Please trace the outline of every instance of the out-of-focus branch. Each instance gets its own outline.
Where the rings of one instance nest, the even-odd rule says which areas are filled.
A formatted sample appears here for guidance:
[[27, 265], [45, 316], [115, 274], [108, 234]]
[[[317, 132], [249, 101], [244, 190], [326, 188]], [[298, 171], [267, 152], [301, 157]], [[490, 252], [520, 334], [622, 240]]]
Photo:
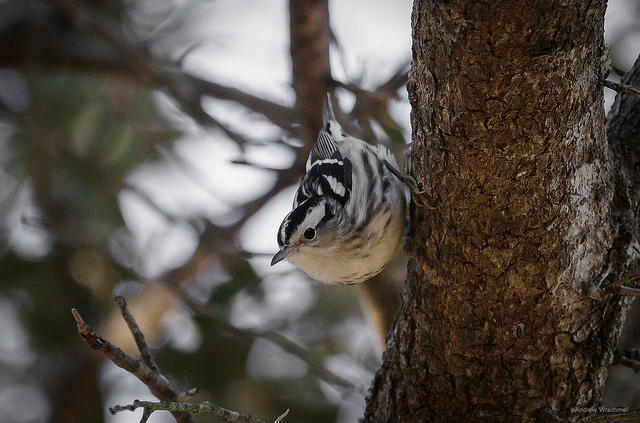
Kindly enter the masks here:
[[355, 104], [348, 116], [350, 121], [358, 122], [357, 128], [356, 125], [349, 126], [347, 121], [347, 128], [351, 131], [361, 131], [364, 139], [375, 139], [375, 134], [371, 125], [371, 121], [377, 121], [382, 127], [390, 138], [395, 141], [402, 138], [400, 136], [401, 131], [398, 125], [389, 114], [388, 109], [389, 100], [399, 98], [398, 91], [407, 83], [408, 75], [409, 63], [403, 63], [392, 76], [372, 90], [367, 90], [362, 88], [356, 84], [334, 80], [331, 81], [332, 86], [341, 88], [354, 94], [356, 98]]
[[[152, 284], [162, 283], [170, 289], [178, 299], [199, 316], [214, 323], [217, 328], [233, 336], [253, 342], [260, 337], [278, 346], [288, 353], [295, 355], [309, 366], [310, 373], [323, 380], [338, 387], [362, 394], [366, 392], [366, 386], [358, 386], [351, 381], [331, 371], [305, 347], [294, 342], [277, 332], [269, 330], [259, 331], [239, 328], [228, 322], [228, 320], [210, 307], [202, 304], [187, 293], [179, 281], [191, 278], [202, 260], [215, 252], [207, 250], [205, 252], [206, 247], [201, 245], [194, 256], [195, 263], [190, 264], [165, 276], [162, 281], [142, 281]], [[123, 268], [123, 272], [135, 279], [140, 279], [137, 275]], [[234, 256], [238, 256], [239, 252], [233, 252]]]
[[640, 95], [640, 89], [634, 87], [630, 85], [621, 84], [611, 80], [603, 79], [601, 82], [603, 86], [619, 93], [632, 93]]
[[396, 71], [393, 75], [384, 82], [379, 85], [373, 90], [366, 90], [355, 84], [343, 82], [333, 79], [331, 81], [331, 85], [342, 88], [353, 93], [358, 98], [372, 99], [385, 102], [390, 99], [398, 99], [398, 90], [404, 86], [405, 86], [408, 80], [408, 74], [410, 63], [403, 63]]
[[200, 107], [202, 96], [206, 95], [217, 99], [233, 101], [254, 112], [262, 114], [272, 123], [284, 129], [290, 130], [293, 119], [293, 111], [289, 108], [247, 93], [238, 89], [226, 86], [191, 75], [178, 68], [167, 65], [158, 66], [157, 73], [173, 95], [183, 102], [187, 101], [194, 106]]
[[619, 364], [630, 368], [636, 373], [640, 373], [640, 351], [636, 350], [616, 350], [614, 356], [612, 364], [613, 365]]
[[297, 119], [301, 124], [301, 137], [305, 142], [307, 148], [300, 152], [298, 163], [303, 163], [315, 139], [317, 132], [321, 126], [321, 106], [328, 90], [331, 76], [329, 60], [329, 52], [330, 36], [328, 0], [289, 0], [290, 24], [290, 52], [292, 64], [292, 84], [296, 94], [296, 107]]
[[[86, 32], [94, 34], [111, 48], [110, 55], [110, 62], [117, 63], [129, 70], [132, 76], [155, 88], [164, 88], [188, 111], [205, 124], [217, 123], [202, 109], [201, 96], [205, 95], [220, 99], [233, 101], [254, 112], [260, 113], [279, 127], [290, 130], [293, 116], [293, 111], [289, 108], [231, 87], [227, 87], [186, 73], [177, 66], [151, 58], [147, 52], [136, 49], [120, 35], [119, 27], [112, 17], [95, 8], [90, 7], [84, 2], [69, 0], [46, 0], [59, 14], [67, 18], [79, 32]], [[92, 55], [81, 54], [71, 61], [75, 62], [81, 61], [86, 62], [83, 67], [99, 66], [102, 62]], [[116, 67], [110, 66], [111, 71]], [[74, 54], [70, 50], [67, 54]]]
[[[636, 247], [640, 228], [638, 217], [638, 208], [640, 204], [640, 195], [636, 188], [640, 183], [640, 172], [638, 171], [640, 163], [640, 122], [637, 118], [640, 112], [640, 96], [633, 92], [623, 90], [616, 95], [615, 101], [608, 114], [606, 128], [607, 140], [615, 160], [614, 168], [618, 174], [616, 182], [615, 201], [619, 232], [610, 256], [610, 267], [607, 278], [602, 284], [602, 289], [595, 287], [597, 291], [590, 294], [595, 297], [604, 294], [617, 293], [636, 296], [640, 294], [640, 289], [632, 283], [640, 278], [640, 253]], [[621, 85], [640, 89], [640, 57], [638, 57], [630, 70], [624, 74], [621, 80]]]
[[[166, 88], [179, 103], [206, 123], [221, 127], [226, 133], [226, 129], [202, 110], [201, 101], [203, 94], [220, 99], [234, 101], [250, 110], [262, 114], [273, 123], [282, 128], [293, 130], [290, 123], [294, 121], [292, 110], [288, 108], [233, 88], [228, 87], [190, 75], [175, 66], [157, 63], [132, 47], [117, 34], [116, 25], [112, 24], [109, 17], [76, 1], [68, 0], [48, 0], [62, 13], [66, 15], [77, 25], [79, 30], [87, 29], [94, 32], [103, 38], [119, 52], [134, 74], [143, 81]], [[298, 176], [287, 170], [282, 170], [274, 187], [262, 196], [255, 200], [246, 204], [244, 208], [244, 217], [224, 232], [234, 232], [272, 197], [296, 180]], [[323, 101], [319, 99], [316, 119], [320, 119], [320, 105]], [[303, 164], [306, 154], [301, 153], [299, 162]], [[327, 66], [328, 70], [328, 40], [327, 42]], [[295, 164], [294, 168], [300, 168]]]
[[169, 284], [177, 296], [193, 311], [202, 317], [212, 321], [220, 329], [232, 335], [253, 341], [260, 337], [273, 343], [281, 348], [285, 351], [296, 356], [306, 363], [309, 367], [310, 372], [325, 381], [334, 385], [359, 393], [364, 394], [366, 388], [356, 386], [353, 382], [328, 370], [321, 361], [317, 359], [304, 347], [290, 340], [277, 332], [267, 330], [259, 332], [247, 329], [241, 329], [231, 324], [222, 316], [209, 307], [201, 305], [187, 294], [184, 289], [175, 284]]

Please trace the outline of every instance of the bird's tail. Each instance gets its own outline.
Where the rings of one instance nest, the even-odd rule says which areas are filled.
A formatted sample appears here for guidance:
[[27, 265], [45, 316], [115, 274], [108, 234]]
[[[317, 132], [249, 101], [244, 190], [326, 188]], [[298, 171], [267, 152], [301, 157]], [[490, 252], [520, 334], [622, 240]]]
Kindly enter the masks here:
[[327, 123], [332, 120], [337, 121], [333, 110], [331, 94], [327, 91], [327, 97], [323, 104], [322, 116], [323, 120], [323, 128], [327, 128]]

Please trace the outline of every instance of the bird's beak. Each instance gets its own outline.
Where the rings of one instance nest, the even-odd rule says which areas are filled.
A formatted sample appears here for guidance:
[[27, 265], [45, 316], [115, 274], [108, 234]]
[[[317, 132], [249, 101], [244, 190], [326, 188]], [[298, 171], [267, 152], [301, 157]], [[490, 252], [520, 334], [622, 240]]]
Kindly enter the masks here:
[[287, 257], [293, 250], [293, 248], [286, 246], [284, 246], [280, 248], [280, 249], [273, 257], [271, 262], [271, 266], [272, 266], [278, 263]]

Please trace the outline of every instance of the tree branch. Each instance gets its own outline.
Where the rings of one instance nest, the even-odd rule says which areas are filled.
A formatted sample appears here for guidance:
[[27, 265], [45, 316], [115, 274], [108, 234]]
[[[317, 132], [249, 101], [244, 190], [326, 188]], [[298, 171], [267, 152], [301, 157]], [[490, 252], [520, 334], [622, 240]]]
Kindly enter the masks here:
[[[577, 408], [572, 411], [573, 416], [570, 418], [564, 418], [559, 416], [555, 410], [547, 410], [554, 421], [563, 422], [569, 422], [573, 423], [578, 421], [592, 423], [601, 423], [613, 421], [621, 421], [634, 420], [640, 417], [640, 410], [630, 410], [625, 407], [609, 407], [599, 406], [597, 407], [591, 407]], [[589, 412], [588, 416], [575, 418], [577, 416], [581, 416]]]
[[301, 137], [305, 142], [306, 148], [300, 152], [298, 163], [303, 163], [315, 139], [317, 131], [321, 128], [321, 106], [329, 87], [328, 82], [331, 75], [329, 57], [330, 34], [329, 21], [328, 0], [289, 0], [290, 26], [290, 52], [292, 64], [292, 84], [296, 94], [296, 110], [298, 119], [301, 124]]
[[[146, 385], [154, 395], [160, 399], [171, 401], [175, 401], [178, 396], [168, 380], [157, 369], [153, 369], [146, 364], [144, 360], [132, 357], [127, 354], [118, 347], [100, 336], [95, 330], [85, 323], [78, 311], [72, 308], [72, 313], [76, 321], [79, 334], [91, 348], [99, 352], [113, 363], [134, 375]], [[182, 412], [172, 412], [173, 415], [177, 422], [182, 423], [195, 423], [190, 414]], [[136, 334], [141, 334], [138, 328], [132, 332], [137, 345], [144, 345], [146, 351], [146, 344], [143, 338], [139, 339]], [[130, 316], [132, 325], [136, 328], [135, 320]], [[122, 301], [124, 304], [124, 299], [118, 300], [113, 299], [117, 302]], [[126, 303], [124, 306], [126, 310]]]
[[[616, 173], [614, 197], [613, 203], [619, 221], [618, 228], [618, 233], [614, 242], [609, 261], [610, 270], [605, 280], [601, 285], [605, 293], [617, 293], [627, 295], [639, 295], [640, 291], [626, 284], [640, 278], [640, 251], [634, 246], [638, 241], [640, 230], [637, 213], [640, 203], [640, 194], [637, 189], [640, 184], [640, 121], [638, 117], [640, 113], [640, 96], [625, 90], [619, 90], [614, 103], [607, 118], [606, 129], [608, 143], [613, 154], [614, 166]], [[630, 70], [623, 75], [621, 83], [622, 87], [640, 87], [640, 56]]]
[[[122, 315], [137, 345], [141, 358], [131, 357], [115, 345], [100, 336], [96, 331], [86, 324], [77, 310], [72, 308], [72, 313], [77, 324], [78, 332], [88, 345], [118, 366], [128, 371], [141, 380], [160, 401], [156, 403], [152, 402], [135, 400], [132, 405], [122, 406], [116, 406], [109, 409], [112, 414], [126, 410], [133, 411], [138, 408], [144, 408], [141, 423], [145, 422], [154, 411], [161, 410], [170, 411], [178, 423], [195, 423], [190, 413], [208, 413], [216, 415], [226, 421], [245, 423], [267, 423], [264, 420], [216, 406], [206, 401], [201, 404], [177, 402], [181, 399], [186, 399], [197, 394], [197, 389], [192, 389], [182, 394], [178, 395], [167, 378], [160, 372], [150, 352], [143, 335], [129, 310], [124, 298], [120, 296], [115, 296], [114, 300], [119, 307]], [[277, 419], [276, 423], [281, 421], [288, 414], [288, 410]]]
[[640, 95], [640, 90], [632, 86], [618, 83], [607, 79], [603, 79], [601, 83], [605, 87], [617, 92], [618, 93], [634, 93]]
[[127, 325], [133, 337], [140, 354], [143, 361], [149, 368], [151, 370], [155, 372], [159, 372], [159, 370], [151, 355], [143, 335], [131, 313], [123, 296], [114, 296], [113, 300], [120, 307], [121, 314]]
[[[637, 420], [640, 416], [640, 410], [630, 410], [632, 411], [604, 413], [601, 412], [595, 413], [589, 416], [582, 420], [583, 422], [592, 423], [601, 423], [615, 421], [622, 421]], [[603, 408], [602, 406], [597, 409]]]
[[292, 109], [244, 92], [235, 88], [225, 86], [188, 74], [177, 66], [148, 57], [148, 53], [134, 48], [119, 35], [118, 25], [107, 15], [83, 2], [64, 0], [47, 0], [58, 12], [69, 19], [79, 31], [88, 31], [97, 35], [116, 51], [121, 57], [124, 64], [132, 74], [146, 84], [157, 87], [166, 87], [170, 93], [180, 104], [205, 123], [216, 122], [202, 109], [201, 99], [204, 94], [215, 98], [234, 101], [252, 111], [262, 114], [274, 124], [285, 129], [290, 129], [292, 120]]
[[[603, 289], [607, 293], [613, 293], [625, 295], [640, 296], [640, 288], [631, 287], [627, 284], [640, 280], [640, 273], [636, 273], [613, 283], [608, 285]], [[595, 293], [597, 298], [599, 296]]]
[[636, 373], [640, 373], [640, 351], [636, 350], [616, 350], [614, 354], [614, 358], [611, 365], [620, 364], [630, 368]]
[[[217, 406], [207, 401], [199, 404], [186, 403], [182, 402], [161, 401], [157, 402], [134, 400], [132, 404], [123, 406], [116, 406], [109, 408], [110, 413], [114, 415], [119, 412], [124, 411], [134, 411], [139, 408], [144, 408], [142, 423], [146, 422], [146, 420], [153, 412], [162, 410], [164, 411], [194, 413], [212, 414], [226, 421], [242, 423], [267, 423], [266, 421], [247, 414], [240, 413]], [[275, 420], [274, 423], [280, 423], [288, 414], [289, 410], [287, 410]]]
[[321, 361], [316, 359], [306, 348], [294, 342], [277, 332], [268, 330], [259, 332], [247, 329], [241, 329], [231, 324], [223, 317], [210, 308], [200, 304], [188, 295], [181, 287], [176, 284], [167, 284], [181, 300], [195, 313], [200, 316], [208, 319], [215, 323], [220, 329], [232, 335], [244, 338], [253, 341], [258, 338], [262, 338], [278, 346], [287, 352], [296, 356], [306, 363], [309, 367], [309, 371], [326, 382], [361, 394], [365, 393], [366, 388], [356, 386], [349, 380], [327, 369]]

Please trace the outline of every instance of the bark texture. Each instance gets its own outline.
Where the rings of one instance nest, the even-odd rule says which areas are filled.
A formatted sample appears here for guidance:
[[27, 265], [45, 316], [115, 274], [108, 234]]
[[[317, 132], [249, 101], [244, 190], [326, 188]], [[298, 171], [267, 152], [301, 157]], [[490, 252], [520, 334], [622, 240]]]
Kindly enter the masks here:
[[630, 270], [638, 252], [629, 252], [637, 233], [625, 226], [636, 212], [628, 212], [629, 199], [620, 182], [631, 180], [621, 175], [606, 138], [602, 88], [600, 83], [605, 1], [505, 1], [487, 2], [415, 0], [413, 15], [413, 59], [408, 88], [412, 111], [413, 144], [412, 159], [414, 176], [424, 187], [436, 210], [413, 207], [411, 231], [406, 249], [411, 258], [402, 304], [387, 342], [387, 350], [368, 399], [365, 422], [488, 421], [552, 421], [552, 414], [581, 419], [575, 408], [597, 406], [624, 315], [625, 297], [604, 293], [602, 288]]

